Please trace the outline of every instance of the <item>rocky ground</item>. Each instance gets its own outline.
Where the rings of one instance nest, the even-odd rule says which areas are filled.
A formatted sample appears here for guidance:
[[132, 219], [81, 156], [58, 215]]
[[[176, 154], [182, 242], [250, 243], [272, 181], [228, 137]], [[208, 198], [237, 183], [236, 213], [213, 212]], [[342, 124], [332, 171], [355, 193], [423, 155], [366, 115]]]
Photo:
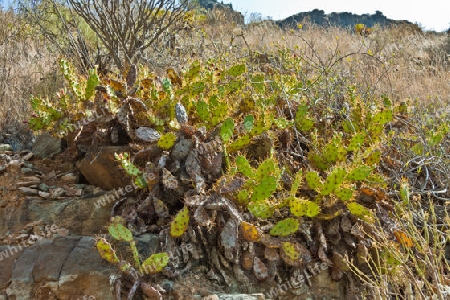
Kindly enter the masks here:
[[[48, 135], [38, 136], [31, 150], [13, 151], [11, 144], [0, 144], [0, 249], [0, 299], [116, 299], [111, 292], [114, 281], [121, 276], [116, 267], [101, 258], [94, 245], [94, 237], [107, 233], [106, 227], [109, 223], [114, 202], [109, 200], [119, 196], [134, 197], [133, 192], [117, 195], [117, 188], [127, 186], [129, 181], [114, 161], [113, 152], [127, 151], [119, 146], [103, 147], [95, 156], [89, 155], [76, 163], [69, 160], [61, 153], [62, 148], [61, 141]], [[182, 276], [168, 279], [159, 274], [151, 284], [159, 290], [165, 299], [228, 299], [257, 300], [273, 298], [282, 299], [343, 299], [343, 286], [331, 280], [326, 270], [319, 270], [308, 278], [304, 284], [297, 286], [280, 282], [271, 282], [261, 286], [224, 286], [209, 276], [208, 267], [200, 264], [196, 264]], [[144, 233], [136, 237], [138, 248], [144, 256], [148, 256], [161, 247], [159, 234]], [[182, 252], [171, 253], [172, 257], [182, 256]]]

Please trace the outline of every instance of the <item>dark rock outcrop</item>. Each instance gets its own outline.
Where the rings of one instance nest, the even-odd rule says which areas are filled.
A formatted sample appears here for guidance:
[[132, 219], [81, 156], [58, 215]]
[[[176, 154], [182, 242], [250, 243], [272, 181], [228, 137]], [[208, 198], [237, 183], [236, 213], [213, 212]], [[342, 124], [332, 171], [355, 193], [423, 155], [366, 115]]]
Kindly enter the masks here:
[[[12, 299], [33, 299], [37, 300], [58, 299], [83, 299], [83, 296], [93, 296], [97, 299], [114, 299], [109, 289], [109, 276], [112, 266], [106, 261], [101, 258], [94, 246], [93, 237], [62, 237], [52, 240], [42, 239], [26, 249], [12, 266], [12, 271], [0, 273], [0, 284], [7, 280], [11, 282], [6, 291], [8, 297], [16, 297]], [[14, 262], [14, 258], [5, 260]]]
[[283, 20], [277, 21], [278, 25], [284, 28], [296, 27], [299, 22], [306, 26], [309, 24], [313, 24], [321, 26], [335, 26], [353, 29], [356, 24], [363, 24], [367, 27], [372, 27], [376, 24], [383, 26], [387, 26], [399, 24], [413, 24], [408, 21], [399, 21], [390, 19], [383, 15], [383, 13], [379, 11], [372, 15], [366, 14], [360, 15], [347, 12], [334, 12], [326, 15], [323, 10], [315, 9], [313, 11], [307, 12], [301, 12], [291, 16]]

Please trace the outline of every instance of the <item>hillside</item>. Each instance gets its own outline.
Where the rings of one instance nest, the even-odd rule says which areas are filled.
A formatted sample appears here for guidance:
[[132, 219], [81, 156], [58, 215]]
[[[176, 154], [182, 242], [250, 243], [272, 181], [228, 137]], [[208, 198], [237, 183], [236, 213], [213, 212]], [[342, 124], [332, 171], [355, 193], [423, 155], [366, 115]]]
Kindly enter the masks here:
[[374, 14], [366, 14], [360, 15], [347, 12], [339, 12], [341, 13], [334, 12], [326, 15], [323, 10], [316, 9], [309, 12], [301, 12], [282, 20], [276, 22], [282, 27], [295, 27], [297, 23], [308, 24], [313, 24], [326, 27], [335, 26], [353, 29], [356, 24], [363, 24], [367, 27], [372, 27], [377, 24], [381, 26], [389, 26], [403, 24], [412, 25], [412, 23], [406, 20], [393, 20], [384, 16], [382, 12], [378, 11]]
[[[300, 12], [293, 15], [282, 20], [277, 20], [276, 24], [283, 28], [289, 28], [296, 27], [298, 23], [306, 25], [316, 25], [326, 27], [340, 27], [353, 29], [356, 24], [363, 24], [367, 27], [372, 27], [377, 24], [380, 26], [388, 26], [404, 24], [407, 25], [414, 25], [407, 20], [395, 20], [387, 18], [381, 11], [377, 11], [373, 14], [364, 14], [360, 15], [347, 12], [334, 12], [327, 14], [322, 10], [318, 9], [307, 12]], [[229, 9], [233, 11], [233, 6], [230, 4], [224, 4], [216, 0], [200, 0], [199, 5], [206, 9], [220, 8], [221, 9]]]

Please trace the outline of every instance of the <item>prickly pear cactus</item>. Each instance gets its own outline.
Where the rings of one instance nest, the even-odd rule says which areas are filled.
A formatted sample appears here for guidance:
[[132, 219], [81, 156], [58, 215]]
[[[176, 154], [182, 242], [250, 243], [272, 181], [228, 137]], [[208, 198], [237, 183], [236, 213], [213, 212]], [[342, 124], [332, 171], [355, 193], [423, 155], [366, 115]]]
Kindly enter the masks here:
[[189, 224], [189, 212], [188, 207], [184, 207], [176, 216], [172, 222], [171, 221], [171, 226], [170, 233], [173, 238], [177, 238], [182, 236], [187, 229]]
[[280, 221], [271, 229], [270, 234], [274, 236], [279, 236], [284, 237], [290, 235], [294, 233], [298, 230], [299, 226], [299, 221], [296, 219], [292, 218], [288, 218], [281, 221]]
[[175, 134], [172, 132], [166, 134], [161, 136], [157, 143], [160, 148], [166, 150], [167, 150], [173, 147], [177, 138]]
[[155, 274], [162, 271], [167, 265], [169, 261], [169, 255], [166, 253], [158, 253], [152, 255], [148, 258], [142, 263], [142, 268], [146, 275], [147, 274]]
[[106, 239], [101, 238], [96, 242], [96, 246], [99, 253], [102, 258], [113, 264], [115, 264], [119, 263], [119, 260], [115, 252], [110, 243], [105, 240]]
[[117, 224], [112, 224], [108, 227], [108, 231], [112, 237], [116, 240], [129, 242], [133, 241], [133, 237], [132, 234], [129, 229], [124, 226], [124, 225], [116, 223]]

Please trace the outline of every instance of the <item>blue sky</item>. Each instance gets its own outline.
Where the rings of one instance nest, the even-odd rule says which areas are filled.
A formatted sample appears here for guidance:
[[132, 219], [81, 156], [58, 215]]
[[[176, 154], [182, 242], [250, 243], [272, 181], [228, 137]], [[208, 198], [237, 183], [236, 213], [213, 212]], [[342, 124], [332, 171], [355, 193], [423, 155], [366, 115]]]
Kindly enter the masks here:
[[234, 9], [248, 15], [252, 12], [256, 12], [260, 13], [264, 16], [271, 16], [274, 20], [283, 19], [296, 13], [310, 11], [317, 8], [325, 11], [325, 13], [338, 12], [350, 12], [358, 14], [373, 14], [377, 10], [381, 11], [386, 17], [397, 20], [406, 20], [419, 24], [427, 30], [445, 31], [450, 27], [450, 1], [446, 0], [344, 0], [223, 0], [223, 3], [232, 3]]
[[[325, 11], [325, 13], [338, 12], [350, 12], [358, 14], [373, 14], [377, 10], [381, 11], [386, 17], [397, 20], [407, 20], [421, 25], [424, 29], [429, 30], [443, 31], [450, 28], [450, 2], [446, 0], [342, 0], [221, 0], [225, 3], [232, 3], [234, 8], [247, 16], [254, 12], [260, 13], [264, 16], [270, 16], [276, 20], [285, 18], [299, 12], [310, 11], [317, 8]], [[3, 7], [7, 6], [13, 0], [3, 0]]]

